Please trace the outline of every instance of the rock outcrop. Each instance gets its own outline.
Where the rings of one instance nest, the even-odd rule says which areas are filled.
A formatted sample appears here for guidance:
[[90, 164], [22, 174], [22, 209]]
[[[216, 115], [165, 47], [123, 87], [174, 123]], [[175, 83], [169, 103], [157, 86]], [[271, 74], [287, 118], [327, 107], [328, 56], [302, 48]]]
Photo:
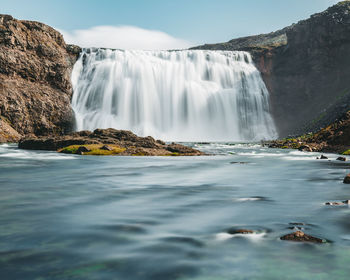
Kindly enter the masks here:
[[13, 129], [6, 119], [4, 119], [0, 118], [0, 143], [13, 142], [17, 142], [20, 140], [21, 136], [17, 131]]
[[[298, 149], [302, 151], [311, 151], [318, 152], [337, 153], [346, 155], [350, 155], [350, 111], [348, 111], [333, 123], [330, 125], [313, 134], [309, 134], [294, 138], [288, 138], [274, 141], [266, 142], [267, 146], [274, 148], [283, 148]], [[339, 157], [338, 160], [346, 161], [346, 158], [342, 157]]]
[[160, 140], [156, 140], [149, 136], [147, 137], [139, 137], [130, 131], [111, 129], [97, 129], [92, 132], [90, 131], [82, 131], [60, 136], [52, 136], [28, 137], [20, 140], [19, 145], [19, 149], [44, 150], [56, 151], [77, 154], [106, 155], [111, 154], [145, 156], [194, 156], [203, 155], [204, 153], [187, 146], [173, 143], [167, 144]]
[[273, 33], [236, 39], [226, 43], [200, 46], [194, 49], [229, 50], [242, 50], [251, 52], [256, 65], [261, 72], [264, 80], [271, 94], [271, 108], [280, 136], [284, 137], [291, 134], [301, 134], [317, 130], [333, 121], [343, 113], [350, 109], [350, 87], [348, 81], [350, 74], [350, 1], [343, 1], [321, 13], [316, 14], [291, 26]]
[[71, 130], [73, 122], [73, 113], [70, 106], [70, 100], [72, 93], [70, 78], [72, 68], [80, 52], [80, 47], [65, 44], [63, 37], [59, 32], [48, 26], [38, 22], [17, 20], [8, 15], [0, 15], [0, 116], [1, 120], [0, 131], [0, 142], [7, 142], [18, 141], [19, 135], [45, 135], [50, 133], [61, 134]]
[[327, 240], [314, 237], [310, 235], [308, 235], [303, 232], [299, 230], [293, 233], [285, 235], [280, 238], [281, 240], [298, 242], [302, 242], [319, 243], [326, 243], [327, 241]]

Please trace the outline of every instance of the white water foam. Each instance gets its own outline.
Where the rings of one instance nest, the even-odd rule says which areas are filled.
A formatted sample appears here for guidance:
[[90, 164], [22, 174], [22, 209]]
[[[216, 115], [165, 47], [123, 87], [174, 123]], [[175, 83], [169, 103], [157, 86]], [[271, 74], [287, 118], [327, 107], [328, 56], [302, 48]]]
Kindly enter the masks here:
[[78, 157], [70, 155], [69, 155], [57, 153], [58, 152], [40, 152], [34, 151], [22, 150], [10, 145], [0, 145], [0, 158], [11, 158], [22, 159], [43, 160], [59, 160], [74, 159]]
[[232, 238], [236, 238], [238, 237], [242, 238], [246, 238], [254, 242], [259, 242], [262, 238], [266, 236], [266, 232], [262, 232], [249, 234], [230, 234], [225, 232], [221, 232], [221, 233], [216, 234], [215, 239], [219, 241], [224, 241]]

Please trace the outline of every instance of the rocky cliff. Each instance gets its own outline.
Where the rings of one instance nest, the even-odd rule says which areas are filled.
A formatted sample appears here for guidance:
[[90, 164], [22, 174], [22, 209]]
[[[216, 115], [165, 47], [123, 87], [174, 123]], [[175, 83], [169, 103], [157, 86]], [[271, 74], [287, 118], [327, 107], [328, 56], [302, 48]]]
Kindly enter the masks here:
[[70, 105], [72, 90], [70, 79], [71, 70], [80, 52], [80, 48], [76, 46], [66, 45], [61, 34], [49, 26], [38, 22], [17, 20], [8, 15], [0, 15], [0, 142], [9, 142], [16, 141], [23, 135], [33, 134], [38, 135], [45, 135], [50, 133], [61, 134], [71, 130], [73, 122], [73, 115]]
[[197, 49], [226, 50], [242, 50], [251, 52], [267, 86], [271, 94], [271, 109], [281, 137], [291, 134], [300, 134], [310, 131], [315, 131], [336, 119], [350, 108], [350, 1], [343, 1], [321, 13], [313, 15], [308, 19], [278, 31], [267, 34], [236, 39], [222, 44], [205, 45], [194, 48]]
[[334, 122], [330, 125], [313, 134], [312, 133], [295, 138], [288, 138], [266, 142], [267, 146], [274, 148], [284, 148], [298, 149], [303, 151], [324, 152], [345, 154], [350, 156], [350, 111], [345, 113]]

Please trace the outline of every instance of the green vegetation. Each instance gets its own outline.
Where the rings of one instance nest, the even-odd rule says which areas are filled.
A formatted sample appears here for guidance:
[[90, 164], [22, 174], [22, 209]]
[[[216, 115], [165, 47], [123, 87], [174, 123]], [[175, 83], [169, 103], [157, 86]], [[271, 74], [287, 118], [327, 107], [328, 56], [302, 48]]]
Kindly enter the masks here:
[[58, 152], [70, 154], [78, 154], [78, 150], [80, 147], [84, 147], [91, 151], [85, 152], [82, 154], [86, 155], [115, 155], [120, 154], [120, 153], [125, 151], [126, 149], [113, 144], [108, 145], [111, 149], [112, 150], [108, 150], [100, 149], [105, 145], [101, 144], [89, 144], [85, 145], [72, 145], [59, 150]]
[[344, 155], [350, 155], [350, 150], [348, 150], [342, 153]]

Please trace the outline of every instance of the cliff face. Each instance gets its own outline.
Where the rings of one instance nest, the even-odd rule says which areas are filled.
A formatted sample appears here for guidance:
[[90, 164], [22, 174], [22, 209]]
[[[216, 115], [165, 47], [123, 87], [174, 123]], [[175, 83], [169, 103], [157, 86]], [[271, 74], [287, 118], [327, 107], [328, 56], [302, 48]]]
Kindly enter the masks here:
[[7, 15], [0, 15], [0, 142], [15, 141], [22, 135], [34, 134], [43, 135], [51, 133], [60, 134], [70, 130], [73, 122], [73, 113], [70, 106], [70, 100], [72, 93], [70, 78], [72, 68], [80, 52], [80, 47], [66, 45], [61, 34], [47, 25], [37, 22], [17, 20]]
[[308, 19], [276, 32], [232, 40], [226, 43], [195, 47], [199, 49], [243, 50], [251, 52], [271, 95], [271, 109], [281, 137], [291, 134], [300, 134], [310, 131], [314, 131], [331, 122], [345, 112], [350, 109], [350, 1], [343, 1], [321, 13], [313, 15]]

